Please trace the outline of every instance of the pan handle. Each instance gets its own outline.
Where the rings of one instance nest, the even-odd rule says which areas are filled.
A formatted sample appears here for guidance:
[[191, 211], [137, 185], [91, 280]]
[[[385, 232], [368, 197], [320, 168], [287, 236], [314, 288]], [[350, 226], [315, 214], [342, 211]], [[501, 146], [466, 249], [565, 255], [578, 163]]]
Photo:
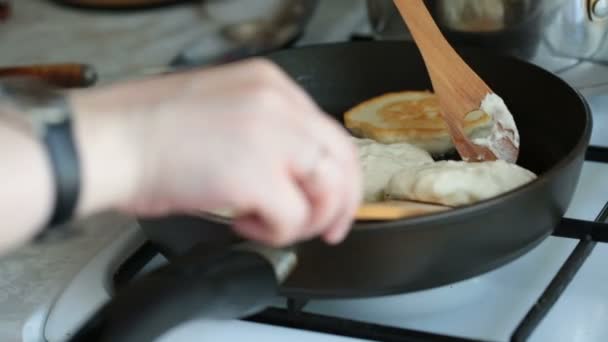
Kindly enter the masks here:
[[172, 261], [168, 264], [134, 281], [118, 293], [87, 322], [80, 329], [69, 341], [89, 341], [136, 342], [151, 341], [183, 322], [197, 318], [224, 319], [240, 318], [262, 310], [276, 298], [278, 285], [286, 278], [296, 264], [296, 254], [291, 250], [280, 250], [247, 243], [213, 256], [208, 256], [208, 251], [196, 247], [187, 254]]

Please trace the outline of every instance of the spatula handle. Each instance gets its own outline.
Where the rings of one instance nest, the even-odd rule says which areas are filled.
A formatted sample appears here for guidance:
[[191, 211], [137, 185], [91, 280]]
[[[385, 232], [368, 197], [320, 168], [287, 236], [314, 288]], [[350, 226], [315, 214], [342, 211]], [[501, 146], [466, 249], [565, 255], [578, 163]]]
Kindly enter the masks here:
[[491, 93], [491, 90], [462, 59], [445, 38], [422, 0], [393, 0], [419, 48], [431, 78], [434, 90], [439, 93], [452, 96], [459, 101], [443, 101], [442, 107], [451, 112], [462, 120], [470, 112], [479, 108], [480, 104], [480, 97], [487, 93]]
[[400, 219], [428, 214], [442, 211], [450, 209], [450, 207], [434, 204], [403, 200], [404, 201], [390, 201], [364, 204], [359, 207], [355, 218], [358, 220], [368, 221], [387, 220], [393, 220]]
[[463, 128], [463, 123], [467, 114], [480, 108], [482, 99], [492, 91], [489, 87], [462, 59], [445, 38], [426, 7], [423, 0], [393, 0], [418, 46], [430, 76], [434, 91], [438, 94], [441, 110], [441, 114], [446, 123], [455, 146], [463, 160], [475, 161], [480, 160], [495, 160], [496, 156], [487, 148], [473, 144], [466, 135]]

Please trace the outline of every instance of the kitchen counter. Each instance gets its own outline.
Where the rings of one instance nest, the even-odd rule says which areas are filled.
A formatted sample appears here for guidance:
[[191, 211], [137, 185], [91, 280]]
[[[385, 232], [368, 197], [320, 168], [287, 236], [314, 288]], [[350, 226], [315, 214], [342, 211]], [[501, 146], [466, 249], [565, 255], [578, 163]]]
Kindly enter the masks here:
[[112, 240], [115, 235], [127, 226], [137, 224], [134, 220], [114, 214], [105, 213], [76, 224], [78, 229], [84, 232], [71, 240], [38, 245], [25, 246], [16, 252], [0, 257], [0, 341], [20, 341], [21, 328], [25, 320], [37, 307], [51, 299], [87, 261]]
[[82, 62], [92, 64], [100, 74], [128, 75], [131, 70], [162, 65], [166, 64], [181, 48], [204, 33], [216, 27], [218, 23], [205, 16], [199, 5], [183, 5], [140, 12], [105, 12], [81, 10], [55, 5], [47, 0], [39, 1], [13, 1], [14, 14], [7, 22], [0, 24], [0, 41], [3, 48], [0, 57], [0, 65], [63, 62]]
[[[7, 65], [62, 62], [84, 62], [93, 65], [100, 75], [120, 75], [127, 77], [133, 70], [164, 65], [184, 46], [221, 25], [217, 18], [210, 18], [201, 5], [191, 4], [129, 14], [85, 11], [55, 5], [47, 1], [33, 1], [13, 1], [13, 15], [8, 21], [0, 24], [0, 44], [3, 48], [0, 57], [0, 65]], [[21, 328], [25, 319], [40, 305], [52, 299], [54, 294], [65, 285], [80, 268], [115, 237], [117, 233], [136, 223], [133, 219], [112, 213], [103, 213], [74, 224], [76, 228], [84, 233], [70, 240], [48, 244], [27, 246], [13, 253], [0, 257], [0, 342], [20, 341]], [[360, 26], [365, 19], [363, 1], [342, 0], [322, 1], [309, 26], [321, 28], [308, 31], [299, 44], [338, 41], [346, 39], [354, 26]]]
[[[136, 14], [115, 14], [77, 11], [41, 1], [13, 1], [14, 9], [13, 15], [7, 22], [0, 24], [0, 43], [2, 50], [0, 57], [0, 65], [61, 62], [73, 61], [90, 63], [102, 74], [128, 74], [129, 70], [165, 64], [182, 47], [202, 32], [215, 24], [206, 20], [195, 5], [182, 6]], [[104, 213], [75, 224], [77, 229], [85, 233], [71, 240], [43, 245], [27, 246], [0, 259], [0, 341], [20, 341], [21, 325], [36, 307], [47, 301], [93, 256], [126, 226], [136, 224], [133, 219], [110, 213]]]

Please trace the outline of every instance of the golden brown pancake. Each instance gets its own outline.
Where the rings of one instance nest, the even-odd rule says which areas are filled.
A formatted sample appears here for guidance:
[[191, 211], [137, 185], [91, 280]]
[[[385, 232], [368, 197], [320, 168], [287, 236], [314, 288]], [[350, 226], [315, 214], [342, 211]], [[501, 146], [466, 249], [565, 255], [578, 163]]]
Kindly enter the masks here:
[[[438, 98], [435, 94], [429, 91], [405, 91], [401, 92], [389, 93], [369, 99], [359, 104], [347, 111], [344, 115], [345, 126], [357, 137], [372, 139], [382, 143], [396, 143], [407, 142], [434, 154], [443, 154], [454, 149], [447, 127], [440, 114]], [[464, 128], [466, 134], [471, 137], [485, 137], [490, 133], [491, 116], [481, 111], [476, 111], [469, 114], [465, 119]]]

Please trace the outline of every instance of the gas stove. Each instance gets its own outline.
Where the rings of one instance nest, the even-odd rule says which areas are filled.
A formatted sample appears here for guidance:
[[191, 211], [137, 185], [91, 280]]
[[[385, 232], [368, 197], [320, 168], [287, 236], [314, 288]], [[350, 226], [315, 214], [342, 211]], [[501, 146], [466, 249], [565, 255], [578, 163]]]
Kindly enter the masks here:
[[[604, 341], [608, 336], [608, 327], [603, 323], [608, 317], [608, 299], [604, 285], [608, 279], [608, 270], [604, 264], [608, 257], [608, 231], [601, 225], [594, 225], [592, 221], [605, 222], [608, 218], [607, 196], [608, 192], [608, 148], [591, 146], [588, 151], [580, 183], [568, 212], [552, 236], [526, 255], [503, 267], [478, 277], [444, 287], [413, 293], [357, 300], [330, 300], [305, 302], [277, 297], [275, 305], [259, 314], [232, 321], [215, 321], [199, 320], [185, 323], [161, 337], [159, 341], [191, 341], [195, 335], [200, 340], [235, 340], [249, 337], [266, 341], [282, 341], [289, 339], [300, 341], [587, 341]], [[121, 234], [111, 245], [90, 261], [55, 300], [35, 313], [23, 328], [25, 342], [61, 341], [73, 334], [85, 320], [117, 290], [136, 277], [166, 262], [136, 227]]]
[[[578, 186], [567, 213], [552, 235], [527, 254], [504, 266], [480, 276], [446, 286], [419, 292], [365, 299], [301, 301], [277, 297], [275, 304], [263, 312], [237, 320], [220, 321], [198, 320], [185, 323], [166, 333], [159, 341], [228, 341], [249, 339], [267, 341], [497, 341], [608, 341], [608, 290], [604, 287], [608, 282], [608, 229], [601, 224], [608, 220], [608, 136], [603, 133], [608, 129], [608, 89], [602, 80], [607, 79], [608, 66], [591, 62], [553, 56], [541, 47], [535, 61], [559, 75], [582, 92], [589, 103], [593, 113], [594, 129]], [[23, 341], [28, 342], [50, 342], [63, 341], [74, 333], [116, 291], [133, 279], [168, 261], [145, 238], [140, 230], [134, 227], [125, 231], [111, 244], [86, 264], [61, 292], [49, 298], [49, 302], [34, 312], [23, 327]], [[304, 35], [297, 45], [370, 38], [360, 3], [342, 17], [341, 22], [334, 21], [320, 29], [321, 19], [314, 17], [310, 24], [318, 29]]]

